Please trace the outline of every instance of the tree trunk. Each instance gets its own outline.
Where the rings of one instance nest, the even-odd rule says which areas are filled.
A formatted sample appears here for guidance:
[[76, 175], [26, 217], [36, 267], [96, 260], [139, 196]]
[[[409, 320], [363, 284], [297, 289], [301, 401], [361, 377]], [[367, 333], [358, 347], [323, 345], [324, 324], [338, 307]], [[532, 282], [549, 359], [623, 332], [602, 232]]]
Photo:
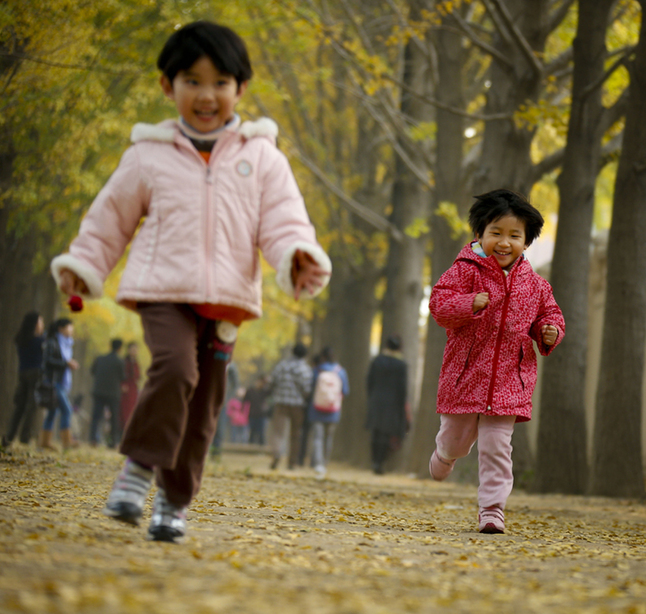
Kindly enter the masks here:
[[614, 0], [580, 0], [577, 34], [573, 44], [574, 64], [571, 112], [563, 168], [558, 180], [560, 203], [558, 228], [550, 279], [556, 299], [564, 314], [567, 330], [565, 338], [553, 355], [545, 361], [542, 380], [537, 452], [538, 460], [533, 488], [540, 492], [583, 493], [587, 486], [586, 422], [584, 398], [587, 350], [589, 250], [594, 207], [594, 189], [598, 171], [602, 135], [599, 128], [603, 111], [600, 86], [588, 94], [585, 90], [603, 76], [606, 53], [605, 39], [609, 13]]
[[375, 288], [379, 275], [379, 271], [365, 269], [360, 272], [351, 270], [345, 262], [336, 264], [330, 284], [330, 293], [326, 318], [322, 329], [325, 333], [321, 340], [323, 345], [329, 345], [333, 350], [337, 360], [347, 371], [350, 387], [350, 394], [344, 399], [341, 417], [335, 436], [333, 458], [359, 466], [368, 467], [370, 462], [369, 443], [369, 435], [366, 429], [366, 387], [365, 382], [370, 360], [370, 338], [373, 322], [377, 309], [377, 301], [375, 297]]
[[[390, 240], [386, 272], [387, 287], [382, 305], [383, 320], [382, 344], [388, 336], [394, 333], [402, 337], [404, 357], [408, 365], [409, 397], [413, 396], [417, 379], [417, 368], [419, 353], [419, 310], [423, 292], [423, 272], [429, 235], [411, 236], [404, 231], [417, 220], [426, 220], [430, 211], [431, 193], [409, 169], [401, 159], [397, 157], [395, 182], [393, 188], [391, 222], [404, 233], [403, 241]], [[420, 47], [427, 43], [414, 38], [407, 43], [404, 54], [403, 81], [410, 89], [427, 95], [432, 88], [429, 65]], [[402, 95], [401, 110], [404, 115], [419, 123], [430, 122], [434, 118], [433, 107], [404, 91]], [[408, 150], [409, 157], [420, 170], [429, 171], [428, 164], [421, 150], [428, 149], [428, 143], [418, 143], [417, 151], [407, 147], [406, 141], [402, 139], [401, 147]], [[411, 19], [419, 18], [419, 7], [417, 2], [412, 2]]]
[[[630, 87], [623, 146], [618, 168], [613, 203], [613, 219], [609, 236], [606, 302], [594, 435], [591, 492], [596, 495], [623, 497], [645, 497], [641, 444], [642, 392], [646, 335], [646, 249], [646, 206], [646, 118], [643, 107], [646, 96], [646, 32], [642, 24], [639, 40], [633, 61], [629, 67]], [[640, 0], [643, 14], [646, 10], [646, 0]]]
[[[428, 477], [428, 461], [434, 448], [434, 439], [439, 427], [439, 417], [436, 413], [437, 388], [446, 337], [445, 331], [429, 316], [427, 328], [423, 377], [419, 407], [416, 412], [407, 463], [407, 469], [421, 477]], [[434, 211], [442, 201], [456, 203], [459, 213], [464, 214], [465, 198], [462, 168], [463, 148], [463, 119], [460, 115], [438, 108], [436, 112], [437, 132], [437, 157], [435, 169], [436, 190], [434, 200]], [[450, 29], [439, 29], [435, 38], [438, 73], [437, 99], [457, 109], [464, 109], [462, 74], [464, 55], [461, 37]], [[432, 286], [444, 271], [449, 268], [463, 243], [465, 237], [453, 238], [447, 220], [433, 214], [430, 221], [432, 242], [431, 255], [432, 270], [430, 282]]]

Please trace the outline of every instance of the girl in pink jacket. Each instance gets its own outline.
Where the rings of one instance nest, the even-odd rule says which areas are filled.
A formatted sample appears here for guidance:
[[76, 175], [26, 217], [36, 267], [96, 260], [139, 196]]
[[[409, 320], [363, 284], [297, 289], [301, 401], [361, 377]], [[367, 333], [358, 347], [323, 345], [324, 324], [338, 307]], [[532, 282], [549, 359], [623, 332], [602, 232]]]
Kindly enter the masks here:
[[441, 276], [431, 293], [430, 310], [438, 324], [447, 329], [447, 339], [439, 382], [437, 410], [441, 415], [441, 424], [429, 465], [431, 476], [439, 482], [449, 476], [457, 459], [467, 455], [478, 439], [479, 483], [479, 531], [485, 533], [504, 533], [504, 507], [513, 485], [511, 439], [515, 422], [531, 420], [531, 398], [536, 382], [537, 368], [534, 341], [542, 355], [548, 356], [563, 338], [565, 323], [548, 282], [535, 273], [523, 252], [539, 235], [543, 225], [543, 217], [524, 197], [508, 190], [496, 190], [480, 196], [470, 210], [469, 221], [476, 240], [463, 248], [451, 268]]
[[231, 29], [201, 20], [178, 29], [167, 41], [158, 59], [162, 90], [175, 104], [180, 117], [157, 125], [136, 124], [131, 135], [133, 143], [87, 213], [68, 252], [53, 259], [52, 272], [62, 292], [94, 298], [101, 296], [104, 280], [132, 241], [117, 296], [118, 302], [139, 312], [152, 361], [148, 377], [119, 449], [128, 458], [109, 495], [104, 513], [126, 523], [138, 524], [155, 473], [157, 486], [148, 538], [161, 541], [176, 541], [186, 534], [186, 508], [199, 489], [205, 459], [216, 428], [217, 416], [224, 397], [225, 373], [241, 322], [261, 316], [261, 268], [259, 249], [277, 272], [278, 285], [297, 299], [303, 290], [313, 297], [327, 284], [331, 262], [318, 243], [287, 158], [275, 147], [276, 124], [268, 119], [241, 124], [235, 109], [253, 73], [244, 43]]

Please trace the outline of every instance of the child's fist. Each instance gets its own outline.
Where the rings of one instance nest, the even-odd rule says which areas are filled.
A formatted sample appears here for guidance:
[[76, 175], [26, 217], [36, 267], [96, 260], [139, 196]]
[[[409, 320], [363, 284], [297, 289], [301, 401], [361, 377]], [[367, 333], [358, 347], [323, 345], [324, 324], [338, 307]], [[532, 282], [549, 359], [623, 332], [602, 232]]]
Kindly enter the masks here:
[[555, 343], [558, 336], [558, 330], [555, 326], [549, 325], [543, 325], [541, 329], [542, 338], [545, 345], [551, 346]]
[[472, 310], [474, 314], [489, 305], [489, 295], [486, 291], [482, 293], [479, 293], [475, 296], [472, 307]]
[[69, 269], [62, 269], [60, 273], [60, 291], [68, 295], [83, 294], [89, 294], [88, 289], [84, 281]]

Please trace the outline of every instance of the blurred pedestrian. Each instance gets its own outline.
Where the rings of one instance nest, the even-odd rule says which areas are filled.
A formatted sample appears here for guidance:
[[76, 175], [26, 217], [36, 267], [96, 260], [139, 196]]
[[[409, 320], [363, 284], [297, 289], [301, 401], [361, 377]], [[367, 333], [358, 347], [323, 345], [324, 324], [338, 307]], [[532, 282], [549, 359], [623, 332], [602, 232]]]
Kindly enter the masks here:
[[312, 385], [312, 371], [305, 359], [307, 349], [303, 343], [297, 342], [294, 347], [291, 356], [279, 362], [271, 374], [268, 392], [272, 395], [273, 405], [272, 428], [272, 450], [273, 458], [271, 464], [272, 469], [277, 468], [286, 446], [289, 431], [288, 469], [292, 469], [297, 465], [300, 448], [301, 429]]
[[59, 426], [59, 433], [61, 442], [64, 449], [78, 445], [71, 435], [71, 422], [73, 409], [68, 396], [72, 385], [72, 371], [79, 368], [78, 362], [73, 358], [74, 330], [72, 321], [67, 318], [60, 318], [49, 326], [44, 350], [43, 365], [43, 379], [53, 386], [55, 396], [53, 405], [47, 408], [47, 412], [41, 433], [40, 446], [45, 449], [56, 450], [52, 440], [54, 423], [57, 411], [61, 414]]
[[138, 396], [138, 385], [141, 375], [140, 367], [137, 359], [138, 353], [138, 344], [135, 342], [130, 342], [127, 346], [126, 355], [124, 359], [124, 372], [125, 378], [121, 386], [120, 419], [120, 423], [121, 431], [124, 431], [131, 415], [135, 408]]
[[391, 335], [387, 338], [381, 353], [371, 363], [367, 379], [367, 427], [371, 433], [371, 455], [373, 471], [377, 474], [384, 474], [384, 464], [390, 454], [399, 448], [404, 437], [410, 426], [410, 418], [407, 402], [407, 365], [403, 358], [401, 350], [402, 346], [400, 335]]
[[37, 311], [31, 311], [24, 316], [19, 329], [14, 339], [19, 359], [18, 380], [14, 395], [14, 410], [11, 417], [8, 430], [2, 441], [4, 447], [11, 444], [20, 427], [20, 443], [27, 444], [30, 440], [37, 408], [36, 399], [36, 388], [42, 375], [44, 336], [44, 322], [42, 317]]
[[93, 401], [93, 407], [90, 431], [90, 444], [95, 446], [103, 442], [103, 427], [107, 409], [109, 415], [110, 432], [108, 443], [109, 447], [113, 448], [117, 446], [121, 438], [120, 421], [121, 387], [126, 378], [124, 362], [120, 357], [119, 353], [123, 344], [122, 340], [117, 338], [111, 341], [111, 349], [109, 353], [97, 357], [92, 364], [91, 371], [94, 378], [94, 383], [92, 391]]
[[231, 443], [247, 443], [248, 439], [249, 412], [250, 406], [248, 402], [244, 401], [245, 389], [239, 386], [234, 397], [230, 399], [225, 410], [231, 426]]
[[247, 389], [244, 399], [245, 402], [249, 403], [249, 443], [253, 443], [261, 445], [265, 445], [265, 428], [267, 417], [267, 405], [266, 401], [268, 394], [266, 389], [267, 377], [261, 376], [254, 381], [254, 384]]
[[347, 374], [344, 368], [336, 362], [331, 347], [325, 347], [321, 352], [320, 356], [321, 364], [315, 368], [314, 375], [312, 399], [309, 409], [309, 419], [312, 424], [312, 459], [317, 477], [322, 478], [326, 475], [327, 467], [331, 455], [336, 427], [340, 420], [343, 397], [350, 393], [350, 389]]

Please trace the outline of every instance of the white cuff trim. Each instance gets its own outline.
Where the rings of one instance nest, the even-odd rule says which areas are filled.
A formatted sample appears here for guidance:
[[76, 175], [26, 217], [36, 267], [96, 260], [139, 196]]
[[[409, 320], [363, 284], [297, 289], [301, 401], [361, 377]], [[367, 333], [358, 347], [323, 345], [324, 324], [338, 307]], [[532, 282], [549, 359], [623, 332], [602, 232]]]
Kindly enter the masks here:
[[[283, 255], [276, 273], [276, 280], [279, 287], [285, 292], [293, 297], [295, 289], [291, 277], [292, 262], [294, 255], [297, 250], [301, 250], [311, 256], [322, 270], [328, 273], [332, 272], [332, 265], [328, 256], [320, 246], [313, 244], [299, 241], [293, 244]], [[323, 278], [323, 285], [315, 290], [313, 294], [306, 290], [301, 296], [308, 298], [312, 298], [318, 295], [328, 285], [330, 276], [328, 275]]]
[[94, 268], [68, 253], [57, 256], [52, 260], [50, 268], [57, 285], [60, 289], [60, 274], [63, 269], [67, 269], [71, 271], [84, 281], [88, 289], [89, 293], [80, 295], [84, 298], [96, 299], [101, 297], [103, 293], [103, 281]]

